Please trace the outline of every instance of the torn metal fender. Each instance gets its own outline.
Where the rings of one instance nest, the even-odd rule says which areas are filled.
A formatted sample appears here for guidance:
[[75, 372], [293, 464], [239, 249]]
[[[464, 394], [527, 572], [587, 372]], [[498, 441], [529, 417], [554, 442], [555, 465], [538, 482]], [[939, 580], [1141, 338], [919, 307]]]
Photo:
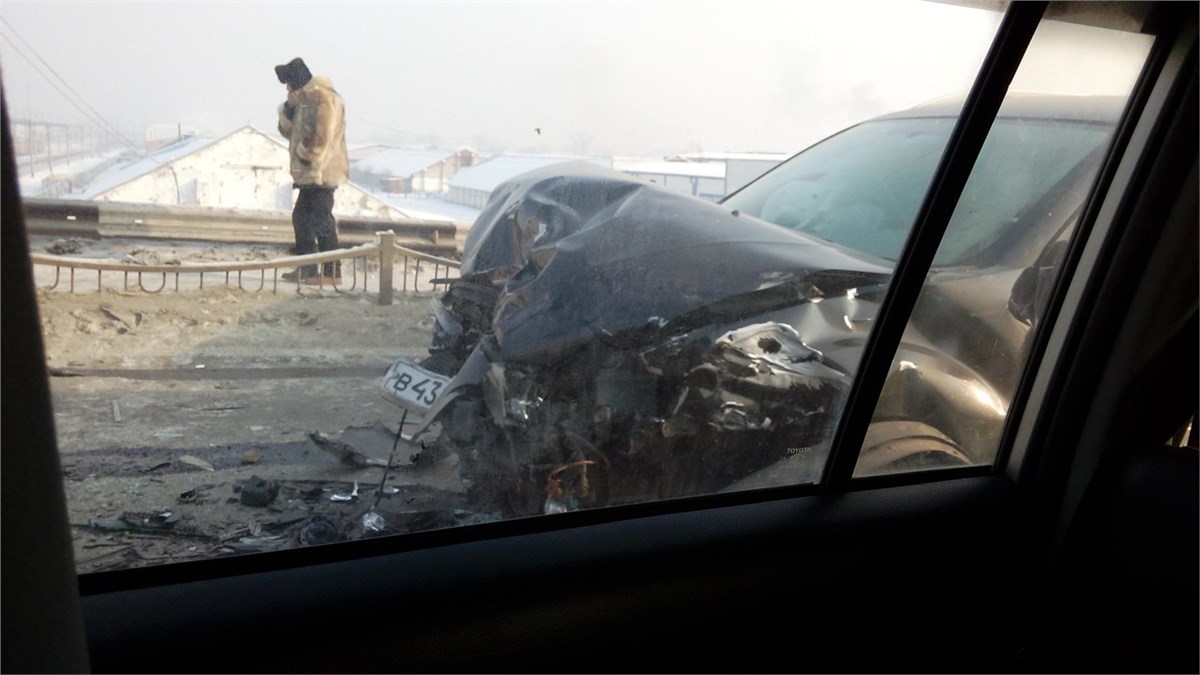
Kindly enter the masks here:
[[456, 338], [460, 336], [464, 333], [464, 328], [462, 324], [441, 301], [435, 298], [430, 300], [430, 305], [435, 315], [437, 327], [443, 331], [449, 338]]
[[405, 438], [410, 441], [419, 438], [442, 414], [448, 406], [464, 394], [475, 388], [480, 390], [491, 414], [497, 423], [503, 420], [504, 401], [502, 366], [492, 363], [481, 346], [477, 344], [472, 352], [447, 386], [441, 393], [425, 417], [412, 433]]
[[909, 420], [923, 422], [949, 436], [974, 464], [985, 461], [994, 455], [1007, 413], [1008, 400], [970, 369], [941, 355], [935, 355], [903, 349], [898, 355], [880, 398], [872, 424], [890, 420]]

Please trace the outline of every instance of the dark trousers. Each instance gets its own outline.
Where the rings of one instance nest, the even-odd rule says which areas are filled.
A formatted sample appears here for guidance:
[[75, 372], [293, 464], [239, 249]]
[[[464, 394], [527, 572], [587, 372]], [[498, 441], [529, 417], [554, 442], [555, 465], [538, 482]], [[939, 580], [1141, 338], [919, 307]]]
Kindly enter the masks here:
[[[292, 216], [295, 238], [295, 253], [300, 255], [333, 250], [339, 248], [336, 221], [332, 213], [334, 201], [334, 189], [314, 186], [301, 186]], [[339, 267], [336, 262], [324, 263], [323, 274], [331, 276], [336, 275]], [[315, 276], [317, 272], [316, 265], [305, 265], [301, 271], [303, 276]]]

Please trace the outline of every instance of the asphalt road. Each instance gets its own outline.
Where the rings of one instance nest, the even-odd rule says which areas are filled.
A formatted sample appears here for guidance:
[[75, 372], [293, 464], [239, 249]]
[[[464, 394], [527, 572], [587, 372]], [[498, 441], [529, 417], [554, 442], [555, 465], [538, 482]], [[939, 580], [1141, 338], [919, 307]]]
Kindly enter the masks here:
[[[402, 297], [387, 307], [352, 294], [257, 294], [221, 289], [157, 294], [112, 291], [84, 294], [41, 292], [39, 298], [60, 459], [79, 572], [90, 572], [238, 554], [449, 526], [491, 517], [471, 510], [453, 458], [418, 469], [410, 459], [419, 449], [394, 437], [403, 412], [379, 394], [383, 374], [396, 356], [424, 354], [429, 341], [430, 297]], [[242, 495], [256, 482], [273, 487], [266, 503], [245, 502]], [[312, 434], [354, 447], [354, 462], [314, 441]]]
[[[93, 374], [51, 378], [60, 455], [79, 572], [90, 572], [287, 548], [312, 543], [314, 526], [331, 528], [326, 534], [340, 540], [456, 525], [488, 516], [470, 511], [453, 459], [432, 467], [416, 468], [411, 459], [420, 449], [391, 435], [399, 422], [399, 409], [378, 395], [379, 375], [347, 374], [344, 367], [325, 374], [260, 372], [258, 378], [196, 377], [139, 379]], [[246, 503], [240, 494], [258, 481], [278, 490], [265, 505]], [[313, 432], [356, 449], [355, 462], [312, 439]], [[159, 513], [178, 519], [159, 530], [145, 520]], [[362, 518], [377, 517], [368, 529]], [[130, 513], [142, 523], [130, 524]]]

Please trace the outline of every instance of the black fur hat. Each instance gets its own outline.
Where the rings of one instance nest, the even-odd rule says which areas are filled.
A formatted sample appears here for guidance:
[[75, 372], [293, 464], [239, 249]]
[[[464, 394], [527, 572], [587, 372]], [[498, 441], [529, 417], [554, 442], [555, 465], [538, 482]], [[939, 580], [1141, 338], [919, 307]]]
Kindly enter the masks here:
[[312, 79], [312, 74], [302, 59], [298, 57], [288, 62], [287, 64], [275, 66], [275, 71], [280, 83], [289, 84], [294, 88], [301, 88]]

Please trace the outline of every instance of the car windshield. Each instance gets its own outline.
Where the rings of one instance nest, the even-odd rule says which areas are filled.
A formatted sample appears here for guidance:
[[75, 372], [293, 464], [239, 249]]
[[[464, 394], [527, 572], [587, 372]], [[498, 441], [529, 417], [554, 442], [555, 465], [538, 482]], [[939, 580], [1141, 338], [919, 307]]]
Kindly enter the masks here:
[[[763, 220], [888, 260], [897, 259], [955, 122], [951, 117], [880, 119], [860, 124], [803, 151], [723, 202], [729, 208]], [[1101, 124], [1020, 118], [997, 118], [955, 215], [958, 225], [943, 241], [934, 264], [941, 265], [964, 264], [1012, 230], [1010, 226], [1026, 224], [1029, 209], [1057, 187], [1082, 162], [1104, 144], [1112, 128]]]

